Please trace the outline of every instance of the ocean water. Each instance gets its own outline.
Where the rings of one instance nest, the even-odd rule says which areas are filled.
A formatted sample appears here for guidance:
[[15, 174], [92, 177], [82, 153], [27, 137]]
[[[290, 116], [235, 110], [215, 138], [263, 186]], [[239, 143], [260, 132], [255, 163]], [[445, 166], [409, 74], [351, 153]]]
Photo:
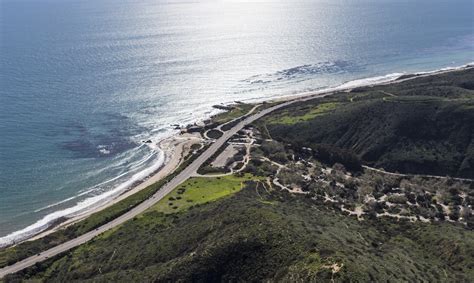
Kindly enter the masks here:
[[285, 1], [203, 1], [40, 0], [0, 0], [0, 246], [41, 231], [60, 218], [76, 215], [111, 198], [165, 163], [162, 149], [141, 143], [148, 138], [157, 141], [174, 133], [171, 124], [187, 124], [207, 117], [214, 112], [211, 105], [236, 101], [254, 101], [332, 87], [356, 80], [354, 86], [368, 78], [391, 79], [402, 73], [419, 72], [466, 64], [474, 61], [474, 0], [357, 0]]

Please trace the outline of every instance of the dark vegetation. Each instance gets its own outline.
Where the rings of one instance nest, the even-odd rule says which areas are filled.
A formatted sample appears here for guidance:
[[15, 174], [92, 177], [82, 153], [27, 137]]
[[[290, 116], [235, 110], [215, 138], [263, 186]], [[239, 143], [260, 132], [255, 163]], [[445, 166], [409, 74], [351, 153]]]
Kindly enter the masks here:
[[288, 152], [285, 148], [283, 144], [275, 141], [268, 141], [264, 140], [261, 144], [260, 150], [262, 151], [264, 156], [268, 157], [270, 159], [282, 164], [285, 164], [288, 160]]
[[240, 102], [236, 102], [235, 104], [226, 106], [213, 106], [213, 107], [218, 109], [225, 110], [225, 112], [220, 113], [212, 117], [211, 118], [211, 123], [217, 125], [226, 123], [234, 119], [238, 118], [247, 114], [254, 106], [253, 104], [248, 104]]
[[218, 167], [214, 167], [210, 165], [209, 165], [207, 166], [206, 166], [199, 168], [198, 173], [202, 175], [211, 174], [221, 174], [230, 172], [230, 170], [228, 168], [224, 167], [225, 168]]
[[274, 176], [277, 170], [277, 167], [268, 162], [263, 161], [256, 159], [251, 159], [249, 163], [247, 165], [244, 171], [245, 173], [249, 173], [258, 176], [267, 177]]
[[246, 118], [246, 116], [243, 116], [239, 118], [225, 124], [220, 128], [224, 131], [227, 131], [234, 127], [235, 126]]
[[[350, 94], [344, 93], [329, 98], [296, 104], [269, 116], [265, 120], [269, 135], [276, 139], [302, 147], [321, 148], [321, 145], [331, 145], [356, 154], [364, 163], [390, 171], [409, 173], [474, 178], [474, 68], [465, 71], [418, 78], [397, 84], [356, 89]], [[278, 122], [281, 115], [299, 115], [320, 104], [327, 101], [340, 102], [335, 110], [304, 121], [288, 124]]]
[[217, 139], [221, 137], [223, 133], [221, 131], [213, 129], [213, 130], [208, 131], [207, 134], [208, 137], [213, 139]]
[[161, 213], [151, 212], [126, 223], [113, 232], [107, 233], [80, 247], [63, 255], [6, 278], [7, 283], [22, 279], [37, 279], [56, 282], [94, 282], [98, 281], [119, 282], [154, 282], [197, 281], [201, 282], [244, 281], [272, 281], [369, 282], [432, 281], [467, 282], [474, 276], [473, 271], [474, 238], [472, 232], [447, 223], [431, 224], [396, 222], [384, 219], [358, 222], [355, 218], [347, 217], [325, 206], [315, 206], [309, 198], [292, 196], [282, 190], [268, 193], [250, 181], [245, 189], [229, 198], [196, 207], [184, 212], [165, 215]]
[[348, 170], [354, 172], [359, 172], [362, 170], [362, 166], [360, 158], [353, 152], [349, 150], [342, 149], [334, 146], [323, 144], [317, 144], [311, 147], [313, 156], [316, 159], [330, 166], [332, 166], [337, 163], [341, 164]]
[[26, 241], [14, 246], [0, 250], [0, 267], [6, 266], [43, 251], [81, 235], [86, 233], [98, 227], [123, 214], [153, 195], [158, 189], [184, 169], [189, 164], [206, 148], [202, 148], [198, 153], [187, 156], [185, 160], [177, 170], [158, 182], [136, 193], [121, 201], [94, 214], [79, 222], [40, 238], [32, 241]]
[[[5, 278], [8, 283], [23, 280], [61, 282], [140, 282], [211, 281], [360, 282], [470, 282], [474, 276], [474, 219], [471, 208], [474, 200], [473, 183], [416, 176], [405, 177], [385, 175], [361, 169], [363, 163], [393, 171], [473, 177], [474, 132], [473, 70], [424, 78], [420, 77], [400, 84], [359, 89], [318, 100], [295, 104], [255, 122], [257, 140], [252, 148], [250, 162], [239, 176], [251, 173], [255, 178], [242, 181], [243, 190], [227, 197], [167, 213], [151, 210], [73, 250]], [[41, 249], [23, 245], [9, 249], [10, 257], [16, 253], [31, 254]], [[300, 187], [301, 193], [291, 193], [267, 182], [276, 176], [285, 187]], [[205, 169], [225, 149], [224, 145], [199, 170]], [[363, 215], [348, 216], [359, 208]]]

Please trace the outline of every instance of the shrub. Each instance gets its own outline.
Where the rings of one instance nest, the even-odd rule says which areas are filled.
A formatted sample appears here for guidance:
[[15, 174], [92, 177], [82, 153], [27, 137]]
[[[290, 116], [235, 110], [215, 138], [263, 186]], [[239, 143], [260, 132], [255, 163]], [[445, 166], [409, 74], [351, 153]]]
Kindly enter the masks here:
[[330, 145], [316, 144], [311, 147], [313, 150], [313, 156], [317, 159], [326, 164], [332, 166], [337, 163], [342, 164], [347, 170], [355, 172], [362, 171], [362, 164], [360, 159], [357, 155], [350, 151], [346, 150]]

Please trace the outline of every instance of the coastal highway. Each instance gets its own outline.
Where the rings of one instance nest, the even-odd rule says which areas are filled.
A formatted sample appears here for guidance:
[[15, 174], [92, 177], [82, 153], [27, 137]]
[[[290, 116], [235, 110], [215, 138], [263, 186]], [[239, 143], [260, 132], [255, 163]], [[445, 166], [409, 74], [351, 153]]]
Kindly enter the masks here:
[[[0, 269], [0, 279], [8, 274], [17, 272], [33, 265], [83, 244], [102, 233], [119, 225], [133, 218], [146, 210], [163, 198], [180, 184], [196, 173], [197, 169], [219, 149], [229, 138], [240, 130], [245, 126], [266, 115], [269, 113], [294, 103], [328, 96], [338, 92], [347, 91], [352, 88], [343, 86], [329, 91], [325, 91], [309, 93], [304, 93], [297, 97], [290, 98], [285, 102], [272, 106], [254, 114], [252, 113], [232, 128], [226, 132], [195, 160], [187, 167], [165, 185], [151, 197], [124, 214], [96, 229], [36, 255], [27, 258], [12, 265]], [[368, 83], [360, 86], [387, 85], [401, 82], [432, 75], [459, 71], [472, 68], [472, 66], [467, 66], [460, 69], [452, 70], [445, 70], [434, 73], [429, 73], [399, 80], [380, 83]]]
[[[99, 227], [98, 228], [52, 248], [18, 262], [12, 265], [0, 269], [0, 279], [8, 274], [17, 272], [33, 265], [83, 244], [102, 233], [115, 227], [133, 218], [146, 210], [155, 204], [176, 188], [180, 184], [195, 174], [199, 167], [217, 151], [229, 138], [235, 134], [245, 126], [249, 124], [271, 112], [299, 101], [303, 101], [316, 98], [313, 96], [307, 96], [285, 102], [265, 109], [259, 112], [250, 115], [226, 132], [196, 159], [188, 166], [160, 189], [151, 197], [129, 211], [109, 222]], [[318, 98], [333, 94], [333, 92], [317, 95]]]

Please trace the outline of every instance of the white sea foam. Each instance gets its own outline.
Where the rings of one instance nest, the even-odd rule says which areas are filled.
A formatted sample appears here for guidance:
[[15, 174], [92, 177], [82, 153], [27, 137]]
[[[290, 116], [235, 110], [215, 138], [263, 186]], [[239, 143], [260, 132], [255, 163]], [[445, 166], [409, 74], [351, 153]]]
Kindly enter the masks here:
[[[299, 97], [309, 95], [315, 95], [327, 93], [329, 92], [340, 91], [361, 87], [368, 86], [385, 83], [388, 83], [395, 80], [406, 73], [392, 73], [382, 76], [378, 76], [366, 78], [358, 79], [346, 82], [337, 86], [332, 87], [320, 88], [322, 89], [308, 91], [284, 95], [279, 96], [278, 98], [284, 98]], [[268, 97], [263, 97], [254, 99], [244, 100], [247, 102], [256, 102], [263, 101], [268, 99]]]
[[113, 189], [98, 195], [91, 197], [79, 202], [74, 206], [66, 209], [57, 211], [47, 215], [33, 224], [25, 228], [0, 238], [0, 247], [4, 247], [26, 239], [45, 230], [49, 227], [56, 221], [62, 218], [69, 218], [83, 214], [92, 208], [102, 204], [108, 200], [116, 196], [128, 188], [135, 182], [143, 179], [151, 174], [159, 168], [165, 162], [165, 156], [163, 151], [159, 151], [158, 154], [157, 161], [151, 166], [146, 169], [135, 174], [130, 178]]
[[463, 69], [469, 67], [474, 67], [474, 62], [471, 62], [464, 65], [458, 66], [453, 66], [441, 68], [433, 71], [417, 72], [413, 74], [418, 75], [431, 74], [445, 71], [458, 70]]
[[[43, 231], [52, 225], [57, 220], [64, 217], [69, 218], [83, 214], [92, 208], [97, 206], [107, 201], [120, 193], [137, 181], [145, 178], [158, 169], [164, 162], [165, 157], [163, 151], [159, 151], [158, 161], [148, 168], [135, 174], [129, 179], [113, 189], [103, 193], [86, 199], [78, 203], [74, 206], [66, 209], [54, 212], [45, 216], [40, 220], [33, 224], [25, 228], [0, 238], [0, 247], [7, 246], [26, 239], [35, 235]], [[318, 90], [305, 93], [300, 93], [296, 95], [315, 94], [336, 91], [390, 82], [408, 73], [391, 73], [391, 74], [360, 79], [349, 81], [338, 86]], [[84, 191], [77, 195], [56, 203], [47, 206], [41, 209], [37, 210], [38, 211], [58, 205], [92, 192], [98, 187], [105, 184], [118, 179], [134, 170], [130, 170], [126, 172]], [[474, 62], [460, 66], [443, 68], [427, 72], [412, 73], [416, 75], [421, 75], [466, 68], [474, 66]], [[202, 115], [198, 117], [194, 117], [193, 121], [185, 121], [190, 123], [200, 120], [204, 120], [208, 116]], [[146, 160], [142, 160], [136, 164], [132, 165], [132, 168], [136, 168], [151, 157], [147, 155]], [[268, 97], [262, 98], [249, 99], [245, 101], [258, 101], [264, 99], [268, 99]], [[214, 110], [212, 115], [221, 111]], [[148, 146], [153, 149], [157, 149], [150, 144]], [[295, 96], [294, 94], [289, 96]]]
[[[321, 94], [329, 92], [338, 91], [342, 91], [359, 87], [363, 87], [393, 82], [399, 78], [403, 75], [413, 74], [414, 75], [425, 75], [434, 74], [442, 72], [449, 71], [459, 70], [471, 67], [474, 67], [474, 62], [472, 62], [467, 64], [459, 66], [447, 67], [442, 68], [431, 71], [423, 72], [405, 73], [399, 73], [401, 72], [387, 74], [387, 75], [364, 78], [348, 81], [337, 86], [331, 87], [327, 87], [316, 90], [314, 90], [303, 92], [281, 95], [277, 98], [289, 98], [298, 96], [313, 95]], [[260, 102], [269, 99], [268, 97], [261, 97], [245, 100], [241, 100], [247, 102]]]
[[347, 82], [335, 88], [334, 90], [347, 89], [365, 86], [368, 86], [393, 81], [400, 77], [401, 76], [405, 74], [403, 73], [392, 73], [383, 76], [379, 76], [361, 79], [359, 79]]
[[141, 165], [142, 165], [151, 159], [152, 157], [156, 155], [156, 151], [154, 151], [138, 162], [132, 165], [129, 170], [113, 178], [109, 179], [105, 181], [83, 190], [78, 194], [60, 201], [56, 202], [35, 210], [34, 212], [38, 212], [57, 206], [78, 198], [85, 195], [93, 192], [100, 188], [102, 186], [117, 180], [124, 176], [128, 175], [129, 174], [136, 170]]

